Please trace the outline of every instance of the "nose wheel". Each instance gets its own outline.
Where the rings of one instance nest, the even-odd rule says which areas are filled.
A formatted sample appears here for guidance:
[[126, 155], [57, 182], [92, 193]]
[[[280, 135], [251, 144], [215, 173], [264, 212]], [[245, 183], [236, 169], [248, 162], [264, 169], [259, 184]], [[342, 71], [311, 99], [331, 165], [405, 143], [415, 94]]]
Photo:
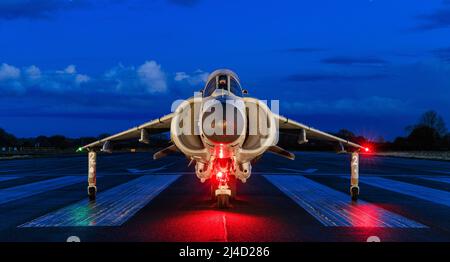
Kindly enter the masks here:
[[236, 194], [236, 180], [233, 175], [233, 179], [230, 179], [229, 183], [223, 184], [218, 183], [215, 179], [211, 179], [211, 199], [217, 203], [217, 207], [220, 209], [229, 208], [230, 206], [230, 200], [234, 199], [234, 198]]
[[96, 198], [97, 188], [94, 186], [89, 186], [88, 188], [88, 192], [89, 200], [94, 201]]
[[357, 186], [353, 186], [350, 188], [350, 192], [352, 201], [356, 201], [358, 200], [359, 192], [359, 187]]
[[221, 194], [223, 195], [218, 195], [217, 198], [217, 207], [221, 209], [224, 209], [229, 207], [230, 206], [229, 201], [230, 196], [229, 195]]

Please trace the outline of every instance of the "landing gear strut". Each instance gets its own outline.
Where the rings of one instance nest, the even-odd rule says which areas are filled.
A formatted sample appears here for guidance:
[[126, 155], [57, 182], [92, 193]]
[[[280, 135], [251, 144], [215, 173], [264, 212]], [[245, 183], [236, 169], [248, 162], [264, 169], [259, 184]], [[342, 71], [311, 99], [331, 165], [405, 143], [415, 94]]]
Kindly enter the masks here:
[[351, 155], [351, 181], [350, 192], [351, 198], [353, 201], [357, 201], [360, 192], [359, 189], [359, 156], [357, 152], [353, 152]]
[[88, 154], [88, 194], [90, 201], [95, 200], [97, 191], [96, 182], [96, 152], [91, 150]]
[[220, 147], [218, 155], [220, 157], [213, 160], [213, 166], [212, 170], [213, 174], [211, 178], [211, 196], [212, 200], [217, 201], [217, 208], [228, 208], [229, 206], [230, 199], [234, 199], [236, 195], [236, 181], [233, 159], [228, 157], [223, 157], [224, 154], [222, 149]]
[[230, 207], [230, 200], [231, 200], [235, 199], [236, 193], [236, 177], [233, 175], [229, 175], [226, 181], [220, 179], [216, 177], [212, 177], [211, 180], [211, 196], [212, 200], [217, 202], [217, 207], [221, 209]]

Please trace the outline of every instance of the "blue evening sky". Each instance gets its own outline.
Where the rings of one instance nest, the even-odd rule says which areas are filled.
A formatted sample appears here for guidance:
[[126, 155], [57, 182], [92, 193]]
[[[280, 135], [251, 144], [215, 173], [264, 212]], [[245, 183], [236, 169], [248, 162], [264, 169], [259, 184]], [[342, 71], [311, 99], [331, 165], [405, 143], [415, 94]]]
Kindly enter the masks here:
[[75, 137], [117, 132], [169, 112], [173, 100], [187, 97], [203, 87], [205, 76], [217, 68], [230, 68], [236, 72], [250, 95], [263, 99], [279, 99], [281, 114], [326, 131], [334, 131], [345, 128], [374, 139], [381, 136], [388, 139], [405, 134], [404, 127], [417, 121], [420, 114], [429, 109], [436, 110], [450, 124], [450, 0], [324, 0], [306, 1], [130, 0], [1, 0], [0, 5], [0, 127], [20, 137], [59, 134]]

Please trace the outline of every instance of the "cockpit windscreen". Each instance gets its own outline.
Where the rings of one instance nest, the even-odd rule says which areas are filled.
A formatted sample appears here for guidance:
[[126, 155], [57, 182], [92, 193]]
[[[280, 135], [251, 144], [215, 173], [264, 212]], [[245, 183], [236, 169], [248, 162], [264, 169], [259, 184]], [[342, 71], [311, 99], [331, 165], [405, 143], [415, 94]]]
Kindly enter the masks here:
[[232, 75], [226, 74], [221, 74], [219, 75], [215, 75], [217, 76], [211, 78], [206, 85], [203, 91], [203, 97], [211, 96], [217, 88], [218, 89], [226, 90], [237, 96], [242, 96], [242, 89], [239, 83]]

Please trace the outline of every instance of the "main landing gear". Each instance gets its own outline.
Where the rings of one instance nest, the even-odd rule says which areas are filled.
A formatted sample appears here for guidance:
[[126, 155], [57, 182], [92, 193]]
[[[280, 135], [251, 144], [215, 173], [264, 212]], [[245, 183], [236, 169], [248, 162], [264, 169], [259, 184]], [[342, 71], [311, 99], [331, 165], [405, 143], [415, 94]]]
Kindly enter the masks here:
[[[216, 174], [216, 176], [211, 178], [211, 199], [217, 202], [217, 207], [221, 209], [228, 208], [230, 207], [230, 201], [235, 199], [236, 193], [236, 177], [233, 175], [227, 175], [226, 181], [224, 178], [218, 178]], [[226, 176], [222, 174], [221, 176]]]
[[351, 172], [350, 193], [352, 201], [357, 201], [360, 192], [359, 187], [359, 157], [358, 152], [353, 152], [351, 155]]

